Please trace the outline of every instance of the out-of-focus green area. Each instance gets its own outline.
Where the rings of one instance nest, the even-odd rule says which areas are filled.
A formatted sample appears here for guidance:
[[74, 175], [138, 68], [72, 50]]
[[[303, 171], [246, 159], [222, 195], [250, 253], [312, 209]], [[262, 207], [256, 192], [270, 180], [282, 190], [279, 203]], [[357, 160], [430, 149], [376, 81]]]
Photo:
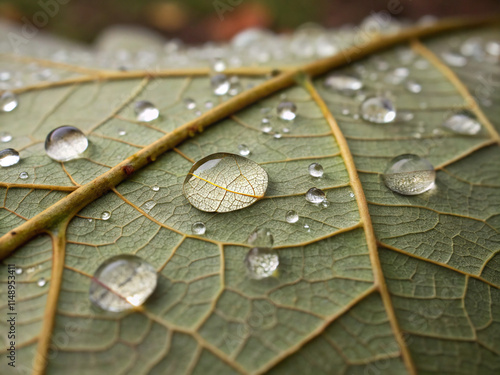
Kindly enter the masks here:
[[439, 17], [454, 15], [480, 15], [500, 13], [500, 0], [457, 0], [453, 1], [411, 0], [224, 0], [176, 0], [165, 1], [155, 0], [0, 0], [0, 18], [8, 19], [19, 23], [30, 22], [41, 12], [47, 13], [49, 19], [43, 30], [74, 39], [88, 42], [93, 40], [100, 31], [113, 24], [130, 24], [148, 27], [163, 33], [167, 37], [177, 37], [191, 43], [198, 43], [210, 40], [226, 40], [243, 29], [250, 27], [264, 27], [280, 31], [287, 31], [293, 29], [306, 22], [315, 22], [325, 26], [338, 26], [350, 23], [357, 23], [373, 12], [385, 11], [398, 18], [417, 19], [424, 15], [430, 14]]

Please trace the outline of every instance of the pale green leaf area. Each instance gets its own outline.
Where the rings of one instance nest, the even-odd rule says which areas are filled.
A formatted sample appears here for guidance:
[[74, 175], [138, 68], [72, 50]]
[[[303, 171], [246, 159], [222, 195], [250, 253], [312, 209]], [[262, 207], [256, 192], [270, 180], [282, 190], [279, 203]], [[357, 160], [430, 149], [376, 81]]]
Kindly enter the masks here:
[[[376, 125], [359, 118], [360, 96], [347, 96], [324, 87], [324, 76], [313, 78], [311, 87], [298, 83], [255, 102], [177, 145], [73, 216], [66, 231], [64, 268], [54, 316], [47, 313], [54, 255], [50, 235], [40, 235], [15, 250], [1, 265], [0, 372], [8, 374], [41, 374], [33, 365], [40, 354], [46, 358], [46, 374], [260, 374], [500, 374], [500, 136], [500, 65], [473, 59], [464, 67], [447, 66], [439, 54], [473, 36], [498, 40], [498, 29], [479, 29], [450, 33], [381, 51], [360, 61], [335, 69], [337, 73], [362, 74], [365, 96], [385, 95], [393, 101], [399, 113], [410, 112], [414, 118]], [[193, 98], [202, 114], [210, 111], [203, 104], [211, 100], [215, 107], [227, 100], [213, 95], [207, 75], [102, 80], [70, 83], [85, 74], [71, 67], [47, 65], [69, 84], [40, 86], [18, 94], [20, 104], [12, 113], [0, 113], [0, 131], [8, 131], [14, 139], [4, 145], [20, 150], [21, 161], [15, 166], [0, 169], [0, 236], [7, 233], [67, 196], [77, 186], [88, 184], [131, 155], [200, 115], [186, 108], [185, 98]], [[203, 212], [191, 206], [183, 194], [183, 182], [194, 161], [217, 152], [237, 153], [241, 143], [252, 151], [248, 157], [268, 172], [269, 184], [265, 197], [247, 208], [223, 214]], [[100, 311], [88, 299], [91, 277], [104, 259], [124, 253], [140, 256], [159, 270], [158, 287], [141, 309], [120, 313]], [[391, 158], [408, 152], [427, 158], [437, 170], [436, 187], [421, 195], [403, 196], [388, 190], [381, 176]], [[270, 228], [281, 260], [277, 276], [261, 280], [249, 279], [243, 260], [250, 247], [246, 242], [250, 233], [260, 227]], [[44, 137], [55, 127], [67, 124], [78, 127], [88, 136], [90, 146], [81, 159], [62, 163], [51, 160], [44, 152]], [[453, 112], [472, 106], [464, 88], [477, 98], [479, 75], [485, 77], [490, 93], [487, 100], [476, 100], [482, 130], [474, 136], [455, 134], [440, 125]], [[23, 269], [16, 277], [17, 368], [7, 366], [7, 263]], [[422, 84], [421, 93], [410, 93], [403, 84], [390, 84], [384, 78], [392, 69], [403, 66], [409, 69], [408, 79]], [[137, 122], [132, 103], [148, 99], [160, 109], [160, 118], [150, 123]], [[284, 96], [297, 105], [297, 118], [289, 123], [276, 118], [276, 108]], [[16, 60], [7, 54], [0, 57], [0, 69], [28, 70], [37, 59]], [[307, 203], [304, 195], [312, 186], [324, 190], [330, 206]], [[267, 81], [268, 75], [241, 75], [241, 85], [249, 90]], [[353, 161], [367, 203], [365, 212], [349, 168]], [[52, 319], [54, 323], [46, 353], [40, 353], [44, 325]], [[320, 162], [325, 172], [322, 178], [310, 177], [307, 166]], [[272, 133], [261, 132], [261, 118], [270, 110]], [[203, 236], [194, 235], [190, 226], [200, 220], [208, 228]], [[295, 210], [301, 218], [293, 225], [284, 220], [288, 210]], [[338, 125], [349, 147], [345, 149], [332, 130]], [[380, 60], [389, 63], [389, 72], [377, 69]], [[108, 221], [100, 219], [104, 210], [112, 213]], [[408, 62], [401, 63], [401, 54], [412, 54]], [[326, 106], [310, 95], [315, 90]], [[43, 276], [48, 281], [42, 288], [37, 283]], [[27, 172], [30, 177], [21, 180], [19, 173]], [[324, 116], [329, 109], [334, 123]]]

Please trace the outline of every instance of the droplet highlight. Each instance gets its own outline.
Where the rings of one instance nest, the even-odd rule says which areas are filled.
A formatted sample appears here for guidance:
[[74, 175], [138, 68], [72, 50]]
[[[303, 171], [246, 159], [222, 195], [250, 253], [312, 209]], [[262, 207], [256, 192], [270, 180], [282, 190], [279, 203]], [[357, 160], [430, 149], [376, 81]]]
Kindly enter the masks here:
[[297, 222], [299, 220], [299, 216], [297, 212], [293, 210], [290, 210], [286, 212], [285, 219], [287, 222], [292, 224]]
[[218, 96], [222, 96], [227, 94], [230, 88], [231, 84], [228, 78], [225, 74], [216, 74], [211, 77], [210, 82], [214, 94]]
[[111, 215], [112, 214], [108, 211], [105, 211], [101, 213], [101, 220], [102, 220], [106, 221], [110, 219]]

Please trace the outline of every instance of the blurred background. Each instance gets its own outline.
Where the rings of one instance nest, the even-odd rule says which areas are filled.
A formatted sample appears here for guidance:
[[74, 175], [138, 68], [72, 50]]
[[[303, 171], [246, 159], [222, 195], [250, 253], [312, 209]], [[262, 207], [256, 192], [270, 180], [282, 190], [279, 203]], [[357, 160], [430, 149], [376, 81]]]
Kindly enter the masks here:
[[417, 20], [425, 15], [432, 15], [438, 18], [455, 15], [490, 15], [494, 13], [500, 14], [500, 0], [319, 0], [173, 0], [169, 1], [149, 0], [0, 0], [0, 20], [5, 19], [22, 24], [33, 19], [38, 12], [42, 11], [49, 15], [48, 23], [41, 29], [45, 31], [83, 42], [92, 42], [101, 31], [108, 26], [118, 24], [129, 24], [147, 27], [162, 33], [166, 38], [179, 38], [190, 44], [227, 40], [243, 29], [250, 27], [259, 27], [268, 28], [278, 32], [287, 32], [307, 22], [314, 22], [327, 27], [332, 27], [358, 23], [373, 12], [388, 11], [397, 19]]

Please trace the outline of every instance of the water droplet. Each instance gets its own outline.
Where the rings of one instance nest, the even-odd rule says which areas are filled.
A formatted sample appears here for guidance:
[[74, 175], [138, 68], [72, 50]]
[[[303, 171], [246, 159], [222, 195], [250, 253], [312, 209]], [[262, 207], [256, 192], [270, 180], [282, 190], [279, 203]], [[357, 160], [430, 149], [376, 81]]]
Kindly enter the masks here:
[[309, 173], [312, 177], [316, 177], [319, 178], [323, 176], [324, 172], [322, 165], [318, 163], [313, 163], [309, 165], [308, 169]]
[[208, 100], [207, 100], [204, 105], [205, 105], [205, 108], [210, 109], [214, 107], [214, 103], [212, 101]]
[[11, 148], [6, 148], [8, 149], [1, 150], [0, 153], [0, 166], [3, 167], [8, 167], [14, 165], [18, 163], [20, 159], [19, 153], [15, 150]]
[[224, 60], [219, 58], [215, 58], [212, 65], [212, 70], [216, 72], [223, 72], [227, 68], [226, 64]]
[[35, 271], [35, 267], [30, 267], [27, 269], [27, 273], [30, 274], [34, 272]]
[[363, 102], [361, 106], [361, 113], [364, 120], [375, 123], [390, 123], [395, 119], [396, 115], [396, 110], [393, 104], [389, 99], [382, 97], [371, 97]]
[[295, 223], [299, 220], [299, 216], [296, 211], [292, 210], [288, 210], [285, 216], [285, 220], [289, 223]]
[[238, 94], [242, 91], [242, 86], [238, 77], [236, 76], [232, 76], [230, 79], [230, 87], [229, 92], [228, 90], [229, 95], [234, 96]]
[[271, 132], [272, 132], [272, 126], [271, 128], [270, 124], [266, 123], [264, 124], [262, 124], [261, 128], [262, 132], [267, 134]]
[[250, 155], [250, 150], [248, 146], [244, 144], [240, 144], [239, 146], [238, 144], [239, 154], [242, 156], [246, 156]]
[[17, 96], [13, 93], [9, 91], [7, 91], [0, 95], [0, 111], [5, 112], [10, 112], [15, 109], [18, 105], [18, 101]]
[[326, 78], [324, 82], [324, 86], [331, 90], [337, 91], [345, 95], [353, 95], [363, 87], [363, 82], [356, 77], [347, 75], [339, 74], [332, 74]]
[[270, 230], [266, 228], [259, 228], [252, 232], [249, 236], [247, 242], [251, 245], [255, 247], [271, 248], [272, 247], [274, 243], [274, 239], [272, 234]]
[[196, 101], [191, 98], [185, 98], [184, 101], [185, 107], [190, 110], [192, 110], [196, 108]]
[[286, 134], [290, 133], [290, 129], [286, 127], [284, 127], [283, 129], [282, 127], [282, 132]]
[[481, 124], [477, 120], [474, 115], [474, 114], [469, 111], [464, 110], [458, 113], [456, 113], [447, 118], [442, 124], [442, 126], [456, 133], [461, 134], [470, 135], [474, 135], [479, 133], [481, 129]]
[[411, 80], [410, 80], [406, 83], [406, 87], [409, 92], [414, 93], [419, 93], [422, 91], [422, 87], [418, 82]]
[[324, 208], [328, 208], [330, 206], [330, 202], [328, 200], [324, 200], [322, 203], [322, 205]]
[[21, 268], [16, 268], [15, 271], [16, 274], [19, 275], [23, 273], [23, 269]]
[[160, 113], [158, 107], [157, 109], [155, 105], [148, 101], [142, 100], [144, 101], [139, 101], [135, 102], [134, 107], [134, 113], [135, 111], [137, 121], [144, 122], [150, 122], [158, 118]]
[[119, 136], [123, 136], [127, 134], [125, 130], [122, 129], [118, 131]]
[[11, 141], [13, 137], [12, 136], [10, 133], [5, 132], [1, 132], [0, 135], [0, 141], [4, 143], [7, 143]]
[[430, 162], [419, 156], [411, 154], [404, 154], [392, 159], [384, 173], [383, 178], [386, 186], [393, 191], [403, 195], [417, 195], [429, 190], [434, 186], [436, 174], [434, 169]]
[[297, 108], [296, 106], [293, 102], [287, 101], [281, 101], [277, 107], [277, 113], [279, 118], [283, 120], [290, 121], [294, 120], [296, 117]]
[[105, 311], [118, 312], [131, 309], [136, 306], [142, 305], [153, 292], [157, 284], [157, 272], [153, 266], [137, 256], [123, 254], [108, 259], [100, 265], [91, 280], [89, 295], [90, 301]]
[[147, 201], [143, 204], [143, 208], [145, 212], [149, 212], [150, 211], [156, 206], [156, 202], [152, 200], [148, 200], [150, 201]]
[[22, 172], [19, 174], [19, 178], [22, 179], [27, 179], [29, 178], [29, 174], [26, 172]]
[[185, 196], [192, 205], [202, 211], [211, 212], [228, 212], [248, 207], [264, 196], [268, 183], [268, 176], [266, 171], [256, 163], [242, 156], [228, 153], [215, 153], [200, 160], [193, 165], [184, 182], [183, 190]]
[[192, 230], [193, 234], [198, 235], [204, 235], [206, 231], [206, 225], [202, 222], [196, 222], [192, 224]]
[[276, 133], [272, 136], [276, 139], [280, 139], [282, 138], [282, 134], [278, 132]]
[[112, 214], [108, 211], [105, 211], [101, 213], [101, 220], [104, 220], [105, 221], [110, 219], [111, 215]]
[[485, 50], [489, 55], [497, 57], [500, 56], [500, 41], [496, 40], [492, 41], [490, 41], [486, 43], [485, 48]]
[[450, 51], [446, 51], [441, 53], [441, 56], [445, 62], [449, 65], [456, 67], [462, 67], [466, 65], [467, 63], [467, 58], [456, 52]]
[[92, 218], [88, 218], [87, 220], [90, 224], [91, 222], [92, 224], [93, 220]]
[[342, 115], [346, 115], [346, 116], [350, 114], [350, 110], [347, 108], [343, 108], [341, 111]]
[[37, 285], [40, 287], [42, 287], [46, 285], [46, 279], [42, 277], [43, 278], [41, 278], [37, 281]]
[[0, 71], [0, 81], [5, 82], [10, 80], [12, 76], [10, 72], [6, 71], [2, 71], [1, 73]]
[[228, 92], [230, 88], [231, 84], [228, 78], [225, 74], [216, 74], [211, 77], [210, 81], [213, 91], [214, 94], [218, 96], [226, 95]]
[[250, 278], [258, 280], [270, 277], [275, 273], [279, 265], [279, 258], [278, 253], [275, 249], [267, 248], [253, 247], [247, 254], [244, 261], [248, 271], [248, 274]]
[[326, 198], [326, 197], [325, 193], [321, 190], [315, 187], [314, 187], [310, 189], [309, 189], [306, 194], [306, 199], [307, 201], [315, 204], [319, 204], [323, 202]]
[[48, 156], [54, 160], [59, 161], [68, 161], [80, 157], [83, 152], [88, 148], [88, 141], [83, 132], [76, 128], [71, 126], [61, 126], [51, 131], [47, 136], [45, 143], [45, 150]]
[[310, 226], [308, 224], [304, 224], [304, 230], [305, 228], [307, 232], [310, 233], [311, 231]]
[[407, 122], [412, 120], [414, 119], [414, 115], [412, 112], [406, 111], [398, 111], [396, 116], [396, 120], [399, 121]]
[[160, 190], [160, 187], [157, 185], [155, 185], [151, 187], [152, 190], [156, 192]]

